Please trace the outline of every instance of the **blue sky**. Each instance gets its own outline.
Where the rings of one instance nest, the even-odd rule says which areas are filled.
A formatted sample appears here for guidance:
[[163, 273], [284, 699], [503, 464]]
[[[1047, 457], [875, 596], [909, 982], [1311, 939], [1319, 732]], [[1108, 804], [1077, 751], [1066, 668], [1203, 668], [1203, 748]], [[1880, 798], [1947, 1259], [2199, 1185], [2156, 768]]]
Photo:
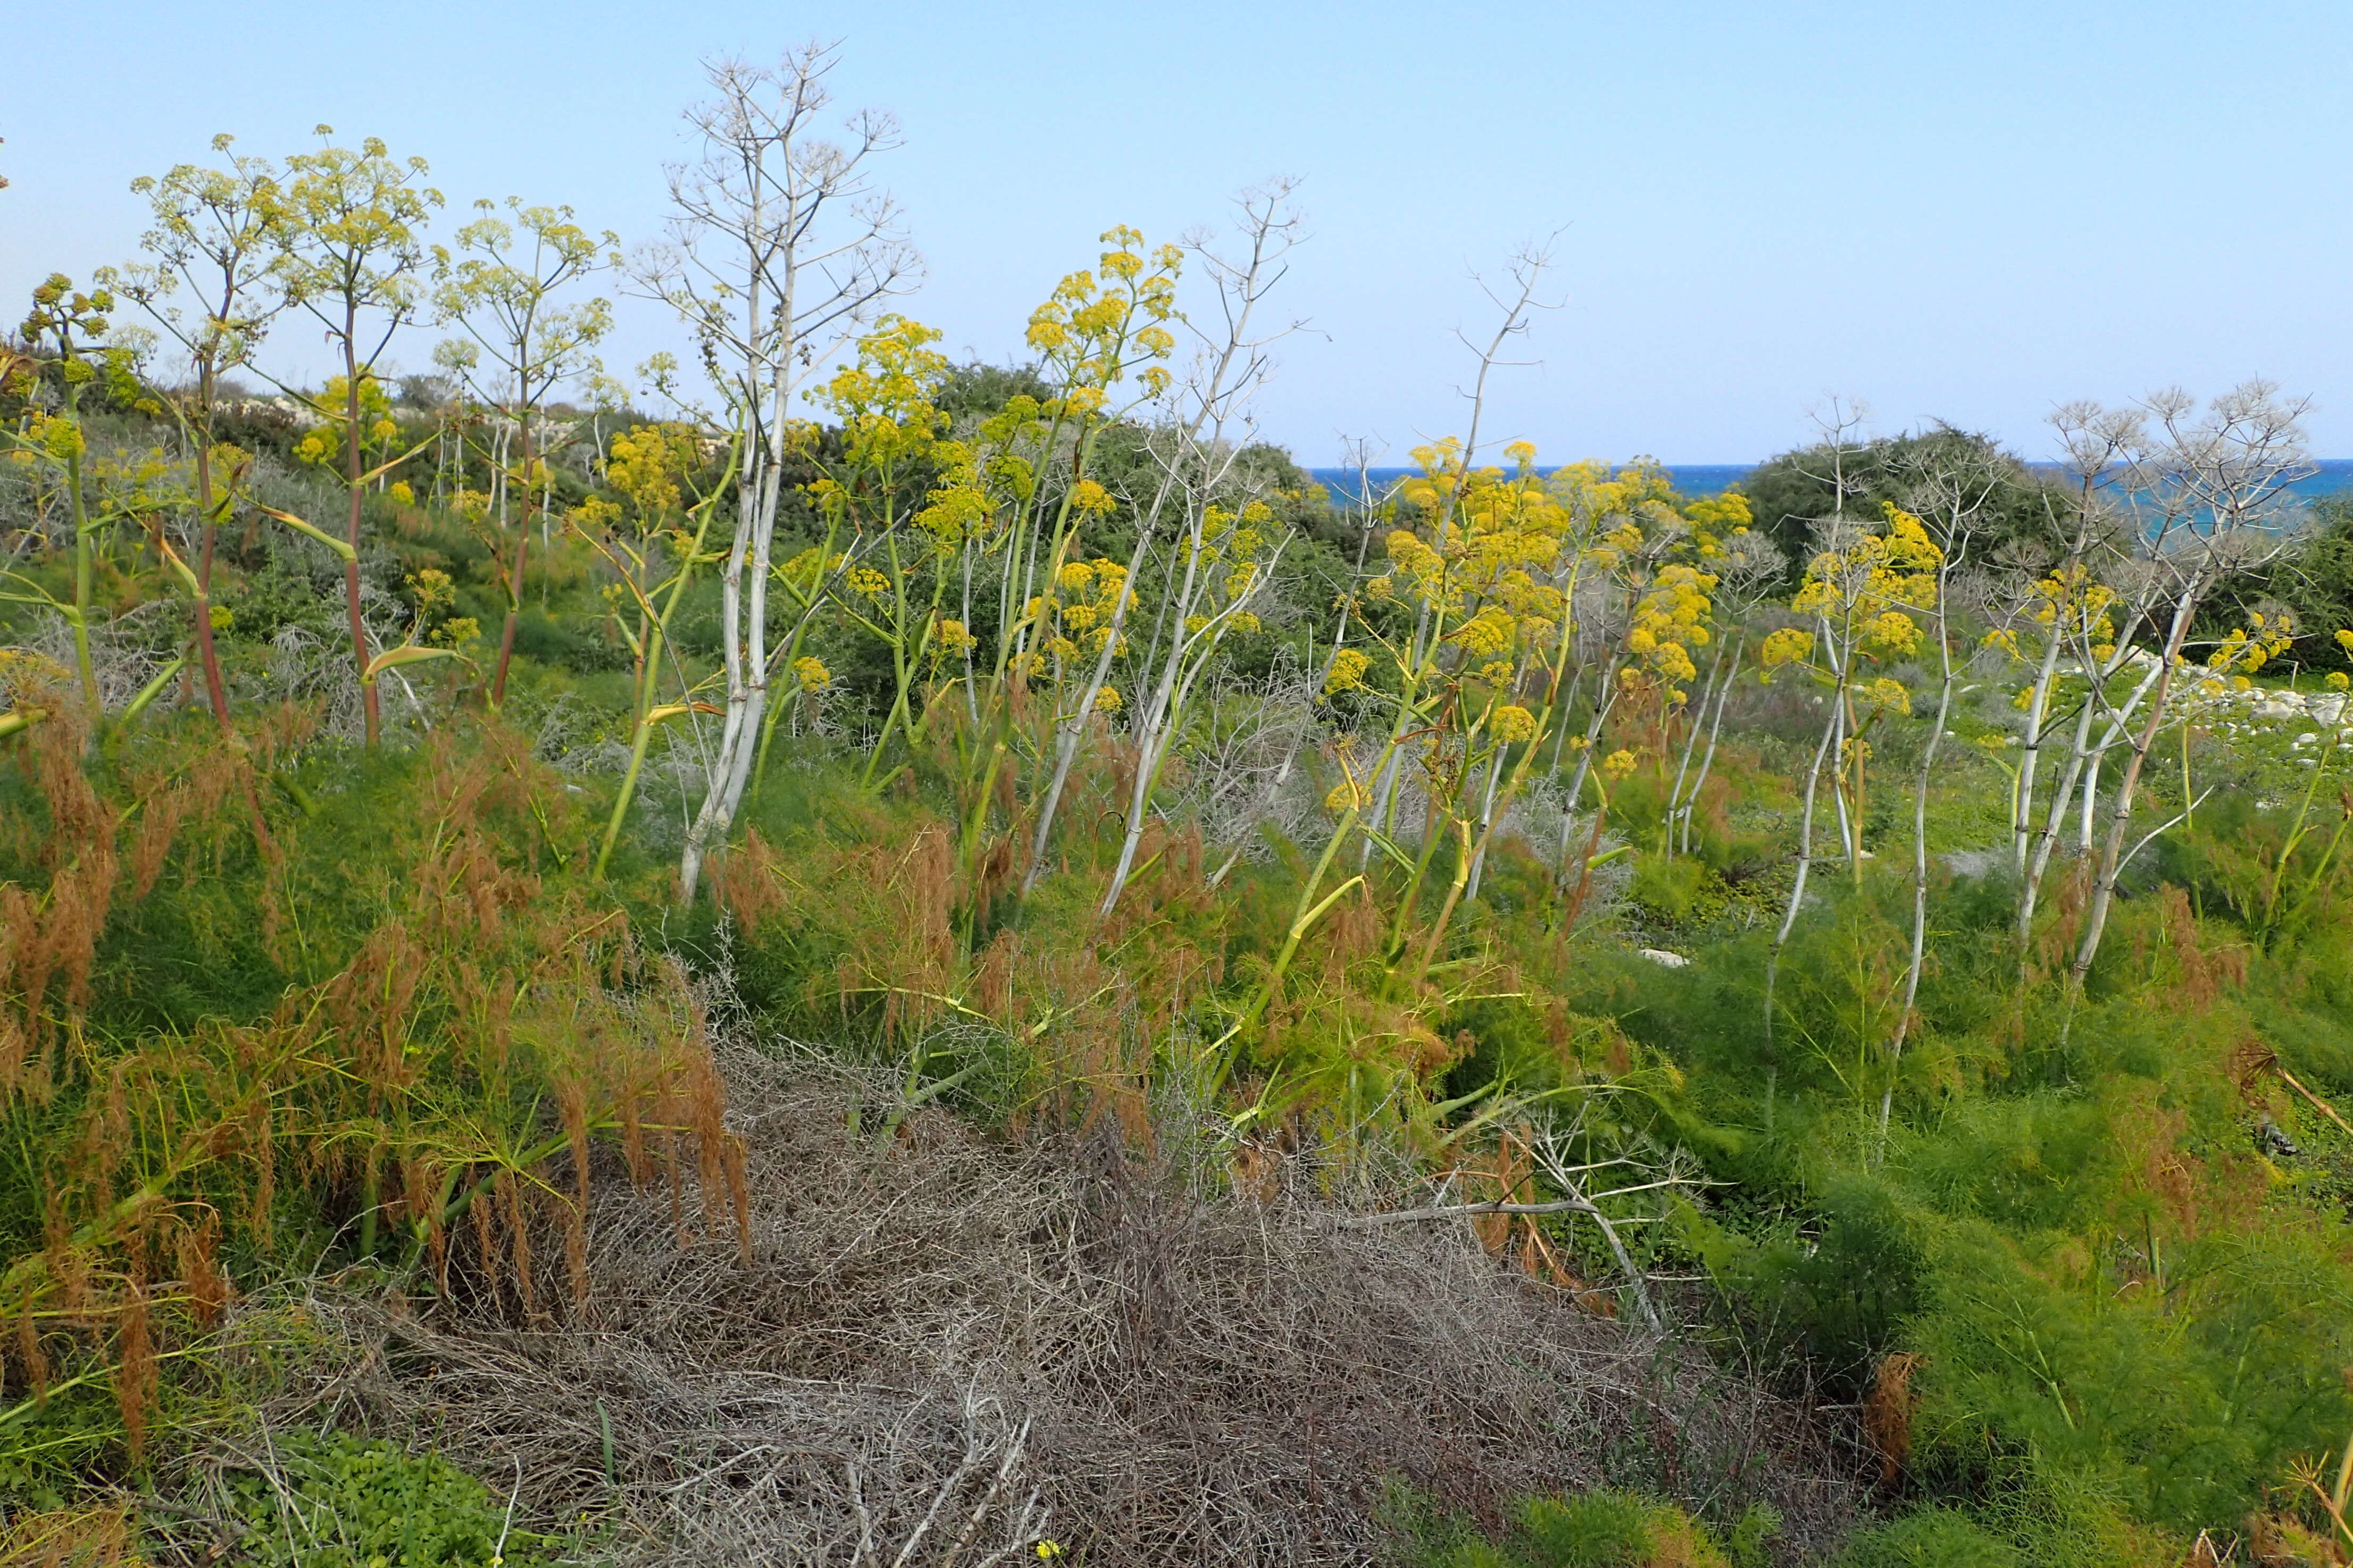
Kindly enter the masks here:
[[[1342, 435], [1369, 436], [1392, 455], [1460, 425], [1470, 360], [1452, 335], [1487, 320], [1470, 274], [1556, 227], [1560, 297], [1527, 346], [1543, 363], [1500, 378], [1488, 428], [1536, 441], [1546, 456], [1743, 462], [1793, 444], [1827, 394], [1864, 399], [1883, 429], [1943, 416], [2044, 456], [2043, 416], [2069, 397], [2124, 399], [2172, 382], [2206, 393], [2256, 374], [2313, 396], [2318, 449], [2353, 455], [2353, 6], [2310, 4], [1558, 4], [1547, 5], [928, 4], [406, 5], [356, 11], [246, 0], [234, 7], [162, 5], [16, 7], [0, 116], [0, 299], [12, 315], [35, 280], [128, 257], [142, 226], [130, 179], [204, 156], [216, 130], [250, 153], [297, 149], [318, 121], [427, 156], [453, 209], [482, 195], [573, 204], [586, 223], [642, 239], [660, 225], [663, 163], [689, 153], [678, 111], [699, 94], [699, 58], [727, 49], [765, 57], [812, 35], [842, 39], [839, 100], [896, 112], [907, 141], [882, 166], [930, 269], [908, 311], [944, 330], [951, 348], [1009, 358], [1029, 309], [1118, 221], [1160, 238], [1223, 216], [1231, 192], [1276, 173], [1299, 176], [1310, 231], [1284, 298], [1315, 330], [1289, 341], [1261, 405], [1263, 428], [1311, 464], [1335, 461]], [[622, 367], [679, 337], [649, 307], [630, 305], [610, 359]], [[422, 368], [434, 334], [419, 331], [394, 356]], [[279, 363], [315, 353], [290, 328]]]

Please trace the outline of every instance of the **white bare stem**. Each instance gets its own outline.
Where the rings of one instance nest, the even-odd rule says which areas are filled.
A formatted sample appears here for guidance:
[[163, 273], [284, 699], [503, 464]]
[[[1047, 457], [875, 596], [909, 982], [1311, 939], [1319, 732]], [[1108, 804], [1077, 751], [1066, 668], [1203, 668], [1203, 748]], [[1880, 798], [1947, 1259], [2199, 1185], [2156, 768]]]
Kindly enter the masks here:
[[767, 595], [777, 512], [796, 433], [791, 403], [806, 372], [838, 351], [884, 300], [912, 287], [920, 270], [892, 203], [870, 179], [869, 160], [899, 145], [897, 122], [873, 110], [849, 116], [841, 141], [820, 133], [837, 47], [813, 42], [788, 52], [775, 68], [723, 58], [705, 65], [714, 97], [686, 115], [704, 143], [700, 161], [670, 170], [670, 240], [638, 256], [632, 273], [641, 289], [674, 306], [696, 331], [704, 369], [723, 401], [728, 429], [739, 450], [734, 529], [722, 577], [722, 654], [726, 696], [721, 731], [681, 862], [681, 896], [692, 900], [704, 859], [723, 846], [741, 805], [767, 710], [770, 673]]
[[2158, 527], [2147, 536], [2149, 560], [2172, 584], [2174, 608], [2145, 717], [2135, 733], [2116, 787], [2083, 931], [2070, 975], [2063, 1043], [2103, 938], [2121, 868], [2142, 769], [2165, 720], [2170, 680], [2192, 620], [2205, 595], [2224, 574], [2276, 556], [2287, 542], [2281, 529], [2292, 483], [2313, 471], [2302, 423], [2307, 400], [2282, 400], [2274, 384], [2253, 380], [2215, 399], [2193, 424], [2196, 402], [2177, 389], [2159, 393], [2144, 404], [2160, 434], [2150, 448], [2135, 456], [2133, 484], [2158, 512]]

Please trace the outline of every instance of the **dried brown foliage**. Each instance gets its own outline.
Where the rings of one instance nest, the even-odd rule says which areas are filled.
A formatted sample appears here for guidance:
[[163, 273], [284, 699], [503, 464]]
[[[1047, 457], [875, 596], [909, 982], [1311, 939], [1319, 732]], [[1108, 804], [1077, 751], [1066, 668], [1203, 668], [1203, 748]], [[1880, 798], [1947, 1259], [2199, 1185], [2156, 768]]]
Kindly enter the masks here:
[[118, 1504], [24, 1513], [0, 1527], [0, 1562], [11, 1568], [132, 1568], [148, 1561], [140, 1551], [136, 1521], [130, 1509]]
[[2249, 952], [2244, 947], [2225, 943], [2210, 946], [2202, 939], [2187, 891], [2168, 882], [2158, 889], [2154, 898], [2154, 917], [2158, 932], [2169, 949], [2176, 968], [2172, 992], [2187, 1005], [2199, 1011], [2211, 1007], [2225, 985], [2241, 989], [2246, 984]]
[[1862, 1410], [1863, 1433], [1870, 1449], [1879, 1462], [1879, 1484], [1882, 1489], [1893, 1488], [1901, 1479], [1913, 1447], [1913, 1414], [1917, 1400], [1911, 1384], [1921, 1365], [1921, 1358], [1910, 1352], [1893, 1352], [1880, 1359]]
[[[1371, 1563], [1383, 1549], [1376, 1510], [1384, 1481], [1398, 1477], [1492, 1521], [1515, 1495], [1599, 1482], [1604, 1453], [1650, 1452], [1657, 1475], [1772, 1499], [1801, 1549], [1834, 1542], [1854, 1506], [1851, 1489], [1788, 1458], [1809, 1443], [1803, 1423], [1700, 1356], [1580, 1310], [1565, 1293], [1490, 1260], [1467, 1227], [1341, 1227], [1305, 1157], [1267, 1163], [1260, 1201], [1199, 1194], [1106, 1129], [1006, 1145], [933, 1109], [910, 1111], [886, 1145], [851, 1129], [853, 1103], [872, 1110], [884, 1087], [737, 1051], [722, 1057], [751, 1201], [750, 1262], [718, 1227], [682, 1239], [659, 1191], [603, 1183], [591, 1201], [586, 1297], [553, 1328], [521, 1332], [462, 1298], [422, 1315], [342, 1299], [317, 1304], [347, 1351], [275, 1406], [280, 1419], [305, 1420], [327, 1384], [380, 1430], [432, 1439], [484, 1475], [522, 1473], [524, 1503], [542, 1519], [617, 1508], [641, 1562], [804, 1563], [852, 1560], [867, 1538], [887, 1562], [940, 1498], [995, 1548], [1038, 1499], [1029, 1527], [1092, 1565]], [[932, 1537], [907, 1563], [945, 1563], [948, 1541]]]

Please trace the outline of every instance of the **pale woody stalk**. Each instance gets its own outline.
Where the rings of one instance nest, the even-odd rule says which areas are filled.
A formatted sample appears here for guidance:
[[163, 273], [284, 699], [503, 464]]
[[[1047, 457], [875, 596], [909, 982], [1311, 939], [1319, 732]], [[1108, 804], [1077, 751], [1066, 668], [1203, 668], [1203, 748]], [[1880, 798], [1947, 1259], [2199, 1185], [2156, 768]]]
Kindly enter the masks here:
[[2148, 541], [2149, 559], [2174, 582], [2175, 603], [2146, 718], [2134, 736], [2112, 806], [2077, 951], [2068, 976], [2068, 1012], [2061, 1032], [2063, 1044], [2101, 943], [2121, 868], [2140, 774], [2164, 720], [2168, 693], [2192, 620], [2206, 595], [2225, 574], [2277, 555], [2285, 542], [2275, 527], [2289, 484], [2313, 471], [2301, 423], [2305, 401], [2281, 402], [2275, 385], [2259, 381], [2242, 384], [2211, 402], [2205, 418], [2193, 426], [2194, 400], [2176, 389], [2158, 394], [2146, 405], [2162, 433], [2152, 450], [2136, 464], [2136, 487], [2181, 520]]
[[[1823, 769], [1835, 758], [1840, 763], [1834, 780], [1845, 850], [1859, 883], [1862, 872], [1862, 821], [1846, 811], [1850, 766], [1858, 783], [1864, 766], [1862, 746], [1871, 724], [1880, 713], [1909, 710], [1908, 692], [1886, 677], [1864, 685], [1859, 675], [1862, 658], [1912, 652], [1921, 633], [1912, 612], [1935, 610], [1942, 601], [1944, 554], [1918, 518], [1889, 507], [1884, 528], [1872, 531], [1841, 516], [1824, 521], [1821, 542], [1791, 608], [1813, 619], [1813, 633], [1786, 629], [1770, 634], [1760, 649], [1760, 663], [1767, 672], [1787, 665], [1805, 669], [1825, 689], [1826, 715], [1820, 739], [1805, 775], [1800, 811], [1799, 854], [1791, 891], [1769, 948], [1766, 976], [1764, 1026], [1770, 1097], [1775, 998], [1779, 961], [1794, 931], [1814, 860], [1814, 825]], [[1858, 702], [1870, 710], [1858, 719]]]
[[[1039, 648], [1062, 634], [1066, 565], [1082, 571], [1091, 584], [1116, 563], [1071, 561], [1085, 519], [1111, 512], [1117, 500], [1089, 473], [1103, 431], [1166, 392], [1170, 374], [1161, 363], [1175, 342], [1164, 323], [1173, 318], [1180, 250], [1168, 245], [1144, 255], [1142, 235], [1121, 226], [1104, 233], [1099, 271], [1071, 273], [1031, 315], [1027, 337], [1057, 388], [1043, 404], [1019, 397], [984, 425], [976, 441], [958, 444], [946, 482], [933, 493], [929, 508], [955, 521], [965, 615], [958, 642], [971, 745], [960, 746], [971, 806], [963, 840], [965, 859], [977, 856], [1000, 775], [1022, 759], [1021, 719], [1033, 678], [1051, 672], [1056, 765], [1035, 798], [1037, 833], [1025, 879], [1033, 886], [1078, 737], [1102, 690], [1103, 657], [1080, 709], [1061, 708], [1069, 671], [1059, 649], [1051, 660]], [[997, 555], [998, 636], [986, 681], [975, 662], [969, 629], [975, 570], [992, 551]], [[1124, 576], [1107, 622], [1089, 628], [1103, 653], [1115, 657], [1133, 572]], [[1110, 391], [1134, 374], [1140, 389], [1128, 405], [1111, 409]], [[1140, 555], [1165, 495], [1141, 521]]]
[[[1723, 542], [1724, 556], [1716, 563], [1714, 617], [1719, 626], [1734, 631], [1728, 647], [1720, 638], [1709, 681], [1688, 725], [1674, 785], [1671, 791], [1666, 826], [1669, 844], [1673, 853], [1692, 852], [1694, 812], [1712, 771], [1726, 704], [1744, 668], [1749, 617], [1760, 605], [1763, 589], [1779, 575], [1785, 560], [1771, 541], [1741, 523]], [[1705, 732], [1705, 746], [1698, 745], [1703, 729]], [[1746, 516], [1745, 500], [1737, 511]], [[1697, 768], [1691, 766], [1696, 752]]]
[[680, 864], [681, 895], [693, 899], [705, 857], [725, 843], [751, 774], [769, 700], [768, 588], [784, 474], [803, 426], [791, 413], [804, 366], [830, 357], [881, 300], [912, 286], [917, 261], [901, 236], [895, 207], [866, 177], [867, 160], [897, 145], [896, 123], [871, 110], [849, 118], [847, 146], [820, 135], [817, 121], [832, 100], [824, 81], [834, 63], [833, 47], [814, 42], [789, 52], [775, 68], [723, 58], [705, 68], [716, 97], [687, 116], [704, 142], [700, 162], [670, 170], [672, 241], [641, 256], [634, 272], [641, 287], [676, 307], [694, 330], [725, 405], [737, 451], [734, 528], [722, 579], [721, 645], [726, 689], [721, 731]]
[[[1552, 237], [1524, 245], [1511, 257], [1504, 269], [1506, 287], [1500, 290], [1482, 277], [1476, 282], [1499, 313], [1495, 331], [1482, 348], [1473, 343], [1458, 330], [1456, 339], [1476, 354], [1477, 370], [1467, 397], [1470, 405], [1468, 426], [1459, 451], [1459, 462], [1440, 499], [1432, 526], [1441, 532], [1452, 520], [1479, 451], [1490, 382], [1494, 371], [1535, 363], [1504, 359], [1505, 345], [1531, 331], [1535, 311], [1558, 307], [1537, 297], [1554, 260]], [[1399, 705], [1373, 786], [1371, 822], [1384, 834], [1393, 834], [1400, 744], [1419, 708], [1410, 700]], [[1433, 655], [1445, 632], [1442, 612], [1435, 623], [1426, 603], [1417, 621], [1410, 656], [1403, 664], [1409, 696], [1418, 685], [1425, 660]], [[1368, 866], [1371, 846], [1368, 841], [1363, 852]]]
[[[2013, 926], [2022, 960], [2041, 890], [2068, 807], [2087, 769], [2147, 694], [2147, 680], [2119, 705], [2107, 702], [2108, 683], [2131, 657], [2131, 637], [2149, 605], [2145, 595], [2123, 602], [2092, 573], [2092, 556], [2107, 543], [2107, 491], [2116, 481], [2120, 465], [2143, 437], [2138, 414], [2077, 402], [2053, 415], [2077, 491], [2067, 549], [2053, 573], [2025, 591], [2014, 618], [2022, 625], [2045, 626], [2025, 701], [2027, 718], [2013, 805], [2013, 869], [2018, 886]], [[2063, 755], [2057, 760], [2051, 800], [2039, 832], [2033, 823], [2043, 754], [2066, 715], [2053, 709], [2072, 674], [2087, 685]], [[2104, 706], [2109, 709], [2109, 732], [2095, 743], [2093, 728]], [[2118, 608], [2126, 616], [2124, 626], [2115, 624]], [[2016, 646], [2015, 632], [2001, 639]]]
[[[2063, 407], [2052, 416], [2075, 486], [2074, 515], [2069, 531], [2069, 542], [2054, 576], [2063, 584], [2085, 577], [2092, 551], [2104, 538], [2107, 507], [2105, 493], [2128, 449], [2140, 439], [2140, 416], [2134, 410], [2105, 410], [2090, 402], [2077, 402]], [[2063, 645], [2055, 636], [2042, 643], [2035, 679], [2031, 685], [2012, 821], [2013, 872], [2023, 879], [2027, 875], [2033, 833], [2032, 811], [2053, 688]]]
[[1938, 659], [1937, 702], [1914, 783], [1912, 898], [1908, 955], [1904, 989], [1888, 1049], [1887, 1077], [1878, 1114], [1879, 1154], [1883, 1157], [1897, 1077], [1911, 1029], [1927, 953], [1927, 899], [1929, 878], [1927, 805], [1931, 782], [1951, 710], [1960, 668], [1955, 661], [1950, 626], [1955, 572], [1967, 561], [1986, 507], [1998, 490], [2002, 476], [1990, 463], [1934, 461], [1915, 477], [1910, 488], [1913, 512], [1923, 520], [1938, 550], [1929, 633], [1935, 640]]
[[[732, 467], [710, 491], [696, 498], [691, 509], [696, 529], [691, 538], [679, 530], [664, 529], [680, 497], [679, 479], [695, 453], [694, 436], [689, 426], [646, 426], [615, 440], [615, 458], [607, 467], [607, 483], [617, 483], [638, 509], [641, 538], [637, 547], [607, 544], [590, 528], [607, 504], [587, 503], [566, 522], [613, 564], [639, 616], [639, 631], [633, 636], [624, 631], [638, 663], [632, 693], [630, 753], [592, 870], [603, 877], [629, 809], [655, 729], [667, 719], [699, 711], [684, 671], [679, 673], [682, 694], [679, 703], [657, 707], [664, 658], [670, 653], [669, 630], [696, 567], [706, 560], [705, 544], [718, 504], [733, 479]], [[670, 575], [659, 584], [646, 584], [656, 536], [669, 533], [672, 559]], [[657, 593], [666, 595], [658, 608], [652, 599]]]

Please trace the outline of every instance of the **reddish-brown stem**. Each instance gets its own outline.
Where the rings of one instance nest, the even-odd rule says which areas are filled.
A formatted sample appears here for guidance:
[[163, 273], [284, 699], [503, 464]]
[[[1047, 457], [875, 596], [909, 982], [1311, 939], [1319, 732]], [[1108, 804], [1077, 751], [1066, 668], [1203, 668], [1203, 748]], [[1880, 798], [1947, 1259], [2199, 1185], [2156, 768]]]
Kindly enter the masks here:
[[1579, 878], [1562, 918], [1560, 931], [1564, 941], [1573, 932], [1574, 925], [1588, 893], [1594, 858], [1606, 819], [1608, 808], [1606, 799], [1596, 810], [1582, 859]]
[[352, 551], [344, 568], [347, 610], [362, 696], [365, 742], [372, 747], [379, 740], [380, 721], [376, 688], [366, 677], [369, 662], [366, 633], [362, 609], [360, 570], [357, 556], [361, 542], [363, 495], [359, 420], [360, 415], [359, 369], [355, 353], [356, 309], [347, 310], [343, 338], [347, 372], [346, 415], [346, 456], [349, 499], [346, 538]]
[[210, 449], [210, 389], [208, 374], [204, 392], [206, 427], [198, 436], [196, 460], [199, 509], [202, 525], [195, 612], [195, 640], [216, 720], [226, 729], [229, 721], [225, 688], [218, 664], [211, 619], [210, 584], [216, 524]]
[[510, 603], [505, 617], [490, 700], [493, 710], [502, 704], [517, 628], [520, 605], [523, 595], [532, 499], [532, 453], [529, 409], [526, 405], [522, 416], [520, 471], [523, 479], [521, 507], [516, 517], [516, 544], [510, 583]]

